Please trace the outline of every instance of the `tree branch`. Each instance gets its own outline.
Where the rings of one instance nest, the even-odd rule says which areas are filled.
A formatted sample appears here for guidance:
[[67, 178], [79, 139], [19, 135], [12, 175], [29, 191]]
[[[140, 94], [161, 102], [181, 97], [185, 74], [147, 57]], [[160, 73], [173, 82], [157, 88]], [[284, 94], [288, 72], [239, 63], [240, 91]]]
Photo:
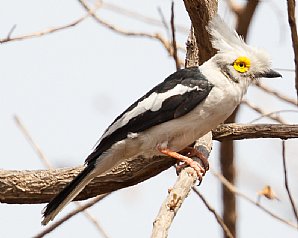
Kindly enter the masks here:
[[199, 50], [199, 60], [201, 64], [208, 60], [212, 56], [215, 54], [215, 50], [212, 47], [209, 34], [206, 30], [205, 27], [208, 23], [211, 18], [217, 11], [217, 0], [210, 1], [208, 0], [184, 0], [184, 4], [188, 13], [194, 29], [194, 34], [196, 38], [197, 46]]
[[268, 209], [261, 205], [259, 202], [243, 193], [238, 190], [236, 186], [231, 183], [222, 175], [214, 171], [211, 171], [212, 174], [219, 179], [222, 184], [231, 192], [242, 198], [252, 204], [258, 207], [263, 211], [272, 217], [277, 220], [296, 229], [298, 229], [298, 226], [295, 224], [282, 218], [276, 214], [272, 212]]
[[97, 6], [93, 9], [89, 9], [87, 14], [70, 23], [56, 27], [49, 28], [44, 30], [28, 34], [22, 35], [15, 37], [11, 37], [11, 35], [16, 26], [14, 25], [8, 34], [6, 38], [0, 39], [0, 44], [16, 41], [19, 41], [34, 38], [39, 37], [67, 29], [68, 28], [74, 27], [85, 20], [86, 19], [101, 6]]
[[163, 238], [167, 237], [170, 226], [177, 212], [181, 206], [184, 200], [188, 195], [192, 187], [197, 180], [197, 175], [193, 168], [187, 168], [182, 170], [174, 186], [170, 191], [168, 196], [162, 205], [156, 219], [153, 224], [152, 238]]
[[[33, 237], [34, 238], [41, 238], [43, 237], [54, 230], [62, 224], [74, 216], [87, 209], [91, 207], [101, 200], [106, 197], [106, 193], [102, 195], [98, 196], [85, 204], [78, 207], [74, 210], [69, 213], [60, 219], [56, 221], [48, 226], [42, 231]], [[107, 237], [103, 229], [102, 231], [102, 235], [105, 237]]]
[[293, 212], [295, 216], [297, 224], [298, 226], [298, 214], [294, 199], [290, 191], [288, 179], [288, 175], [286, 163], [286, 156], [285, 141], [282, 141], [282, 157], [283, 163], [284, 181], [285, 186], [292, 208]]
[[295, 71], [295, 84], [297, 96], [298, 98], [298, 39], [296, 22], [295, 15], [295, 7], [296, 3], [295, 0], [287, 0], [288, 12], [288, 20], [291, 32], [292, 42], [294, 53]]
[[193, 187], [193, 189], [192, 189], [200, 198], [204, 204], [208, 209], [214, 216], [216, 220], [222, 228], [224, 233], [227, 238], [233, 238], [233, 236], [229, 229], [226, 225], [223, 220], [213, 207], [208, 203], [204, 196], [200, 193], [198, 189]]
[[[163, 46], [169, 54], [171, 56], [173, 56], [173, 48], [171, 42], [170, 42], [164, 38], [158, 33], [152, 34], [143, 32], [139, 32], [129, 31], [122, 29], [120, 27], [113, 25], [102, 19], [94, 12], [92, 12], [91, 16], [97, 23], [107, 28], [112, 31], [121, 35], [128, 36], [137, 37], [141, 37], [158, 40]], [[91, 9], [88, 5], [85, 0], [78, 0], [81, 5], [86, 11], [90, 12], [90, 8]], [[184, 51], [184, 48], [178, 45], [177, 44], [177, 49], [183, 49]]]
[[[77, 167], [73, 168], [68, 168], [44, 170], [28, 170], [24, 171], [6, 170], [0, 170], [0, 202], [14, 204], [32, 204], [48, 202], [78, 174], [82, 169], [82, 167]], [[144, 157], [133, 158], [121, 164], [111, 172], [100, 177], [95, 178], [78, 196], [75, 200], [82, 200], [137, 184], [156, 175], [174, 165], [176, 161], [165, 156], [156, 156], [152, 158], [142, 158]], [[298, 125], [262, 124], [249, 125], [231, 124], [218, 126], [213, 132], [213, 139], [218, 140], [234, 140], [258, 138], [279, 138], [283, 139], [298, 138]]]
[[240, 124], [233, 123], [229, 124], [224, 124], [220, 125], [215, 129], [213, 131], [213, 139], [220, 141], [231, 140], [253, 139], [262, 138], [272, 138], [289, 139], [298, 138], [298, 125], [273, 124]]

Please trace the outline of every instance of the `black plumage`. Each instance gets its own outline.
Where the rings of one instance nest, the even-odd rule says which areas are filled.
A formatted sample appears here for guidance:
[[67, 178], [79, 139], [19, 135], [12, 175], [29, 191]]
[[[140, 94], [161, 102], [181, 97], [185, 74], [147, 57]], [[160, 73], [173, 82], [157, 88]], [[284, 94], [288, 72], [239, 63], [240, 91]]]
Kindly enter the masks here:
[[102, 153], [106, 151], [117, 142], [127, 138], [129, 133], [138, 133], [157, 125], [182, 116], [188, 113], [207, 97], [213, 86], [200, 72], [197, 67], [196, 67], [179, 70], [171, 75], [138, 100], [114, 120], [110, 127], [126, 113], [138, 106], [138, 103], [149, 97], [153, 93], [164, 93], [172, 89], [179, 84], [195, 89], [183, 94], [172, 95], [164, 100], [159, 110], [154, 111], [148, 110], [130, 119], [128, 123], [118, 128], [110, 134], [102, 138], [101, 140], [92, 153], [87, 157], [86, 162], [87, 165], [83, 171], [71, 182], [47, 205], [43, 214], [46, 217], [56, 210], [59, 206], [70, 194], [96, 166], [96, 163]]
[[92, 153], [87, 158], [85, 162], [88, 164], [91, 163], [95, 163], [101, 154], [110, 148], [113, 144], [126, 138], [129, 133], [138, 133], [152, 127], [176, 118], [183, 116], [194, 108], [208, 96], [213, 86], [201, 73], [197, 67], [192, 67], [190, 68], [182, 69], [177, 71], [168, 77], [161, 83], [156, 86], [133, 104], [114, 120], [114, 121], [107, 130], [119, 119], [126, 113], [132, 110], [142, 101], [148, 97], [153, 93], [163, 93], [172, 89], [179, 84], [192, 88], [196, 87], [199, 89], [188, 92], [181, 95], [174, 95], [164, 100], [160, 109], [156, 111], [148, 110], [133, 118], [126, 124], [105, 137], [103, 137]]

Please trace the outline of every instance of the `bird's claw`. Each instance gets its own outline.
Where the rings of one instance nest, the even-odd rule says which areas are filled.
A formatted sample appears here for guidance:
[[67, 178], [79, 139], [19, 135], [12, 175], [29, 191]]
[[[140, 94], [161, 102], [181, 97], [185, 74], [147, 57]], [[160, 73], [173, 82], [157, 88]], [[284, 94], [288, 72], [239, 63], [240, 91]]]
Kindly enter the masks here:
[[176, 168], [177, 176], [181, 171], [181, 170], [188, 166], [189, 166], [195, 170], [197, 174], [199, 182], [198, 186], [201, 184], [203, 177], [209, 169], [209, 163], [207, 158], [199, 151], [192, 147], [188, 147], [183, 150], [183, 151], [179, 152], [190, 159], [190, 161], [185, 162], [176, 166]]

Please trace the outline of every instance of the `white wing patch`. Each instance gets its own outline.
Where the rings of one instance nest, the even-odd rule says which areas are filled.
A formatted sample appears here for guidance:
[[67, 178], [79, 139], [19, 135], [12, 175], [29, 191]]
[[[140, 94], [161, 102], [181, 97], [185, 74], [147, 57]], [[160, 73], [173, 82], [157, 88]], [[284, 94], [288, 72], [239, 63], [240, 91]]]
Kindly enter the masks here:
[[96, 146], [100, 143], [101, 140], [111, 134], [118, 129], [126, 125], [130, 120], [147, 111], [157, 111], [162, 107], [162, 103], [167, 99], [173, 96], [177, 95], [181, 95], [188, 92], [201, 89], [197, 86], [193, 87], [189, 87], [181, 84], [177, 84], [175, 87], [163, 93], [158, 93], [154, 92], [146, 98], [138, 103], [136, 107], [135, 107], [131, 110], [127, 112], [107, 129], [107, 130], [102, 136]]

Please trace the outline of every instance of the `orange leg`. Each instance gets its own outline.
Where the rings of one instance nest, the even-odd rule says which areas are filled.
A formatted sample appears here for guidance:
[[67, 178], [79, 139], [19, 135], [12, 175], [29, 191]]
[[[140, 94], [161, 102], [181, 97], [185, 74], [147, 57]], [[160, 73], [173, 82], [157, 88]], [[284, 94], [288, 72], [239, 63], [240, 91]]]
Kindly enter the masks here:
[[178, 160], [183, 162], [187, 164], [196, 171], [196, 172], [198, 176], [200, 181], [202, 180], [202, 176], [204, 176], [206, 171], [205, 170], [202, 166], [190, 158], [186, 156], [180, 154], [176, 152], [174, 152], [166, 148], [164, 148], [158, 147], [158, 150], [162, 153]]
[[193, 147], [186, 147], [186, 148], [179, 152], [179, 153], [187, 156], [188, 157], [192, 158], [196, 158], [198, 159], [197, 161], [196, 159], [193, 159], [198, 162], [198, 161], [199, 160], [200, 164], [201, 165], [202, 165], [205, 171], [208, 171], [209, 169], [209, 164], [208, 160], [203, 153]]

